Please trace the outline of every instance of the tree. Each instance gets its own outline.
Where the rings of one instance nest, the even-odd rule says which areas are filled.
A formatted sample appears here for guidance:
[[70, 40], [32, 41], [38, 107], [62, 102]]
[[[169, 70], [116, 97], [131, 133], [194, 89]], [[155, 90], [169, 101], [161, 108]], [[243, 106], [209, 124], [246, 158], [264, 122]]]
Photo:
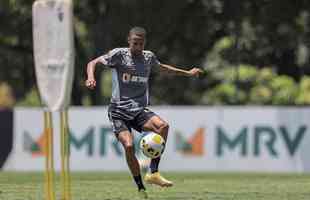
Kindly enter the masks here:
[[[187, 69], [193, 66], [203, 66], [211, 72], [206, 79], [201, 80], [170, 76], [159, 76], [158, 71], [154, 70], [151, 79], [151, 101], [156, 104], [183, 104], [187, 105], [205, 103], [206, 92], [216, 88], [226, 88], [225, 77], [219, 78], [229, 68], [238, 72], [238, 66], [245, 65], [255, 66], [258, 70], [268, 66], [277, 74], [289, 76], [299, 83], [304, 75], [310, 75], [309, 40], [310, 2], [305, 0], [294, 1], [286, 0], [264, 0], [260, 1], [240, 0], [188, 0], [184, 1], [170, 0], [119, 1], [111, 0], [87, 0], [83, 1], [74, 1], [76, 61], [72, 98], [73, 105], [80, 105], [87, 102], [93, 105], [107, 104], [109, 100], [100, 79], [108, 80], [103, 69], [99, 67], [97, 72], [98, 87], [95, 92], [88, 91], [84, 86], [86, 64], [91, 59], [102, 54], [115, 47], [127, 46], [126, 36], [130, 27], [137, 25], [145, 27], [148, 32], [147, 49], [153, 50], [162, 62], [182, 66]], [[31, 5], [33, 1], [21, 0], [0, 1], [0, 25], [5, 28], [0, 28], [0, 81], [4, 81], [12, 86], [17, 100], [23, 99], [35, 88], [34, 67], [32, 51], [32, 32]], [[239, 93], [246, 84], [237, 78], [231, 83], [236, 90], [235, 98], [243, 97]], [[251, 92], [259, 91], [266, 95], [268, 92], [263, 88], [259, 87]], [[249, 98], [235, 103], [248, 103]], [[266, 104], [273, 103], [268, 100], [261, 100]]]

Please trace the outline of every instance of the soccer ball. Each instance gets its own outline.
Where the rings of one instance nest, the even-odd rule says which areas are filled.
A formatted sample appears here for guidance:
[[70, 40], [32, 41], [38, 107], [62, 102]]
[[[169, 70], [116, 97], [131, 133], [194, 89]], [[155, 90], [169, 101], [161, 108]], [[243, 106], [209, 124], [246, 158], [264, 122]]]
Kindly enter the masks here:
[[144, 155], [150, 158], [156, 158], [160, 156], [163, 152], [164, 151], [165, 143], [164, 139], [158, 134], [154, 133], [150, 133], [146, 135], [140, 140], [140, 147]]

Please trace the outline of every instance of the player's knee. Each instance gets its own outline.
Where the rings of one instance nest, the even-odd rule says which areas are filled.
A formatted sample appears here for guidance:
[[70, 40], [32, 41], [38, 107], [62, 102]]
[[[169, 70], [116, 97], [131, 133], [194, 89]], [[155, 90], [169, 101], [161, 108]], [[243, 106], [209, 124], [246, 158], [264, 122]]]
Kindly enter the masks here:
[[166, 132], [167, 133], [169, 129], [169, 124], [166, 122], [162, 122], [160, 126], [160, 128], [162, 132]]
[[134, 152], [134, 147], [133, 142], [127, 141], [128, 142], [124, 142], [123, 145], [126, 152]]

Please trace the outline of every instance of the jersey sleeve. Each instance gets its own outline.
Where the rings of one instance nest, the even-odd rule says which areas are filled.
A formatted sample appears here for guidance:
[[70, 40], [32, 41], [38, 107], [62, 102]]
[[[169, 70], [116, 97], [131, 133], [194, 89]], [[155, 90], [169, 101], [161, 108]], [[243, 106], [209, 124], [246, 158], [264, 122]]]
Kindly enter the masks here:
[[120, 62], [118, 62], [119, 58], [119, 49], [112, 49], [114, 50], [110, 50], [108, 53], [101, 56], [99, 58], [100, 63], [101, 63], [105, 66], [113, 68], [114, 67]]
[[158, 60], [156, 56], [152, 51], [151, 56], [151, 66], [153, 67], [157, 67], [161, 64], [159, 60]]

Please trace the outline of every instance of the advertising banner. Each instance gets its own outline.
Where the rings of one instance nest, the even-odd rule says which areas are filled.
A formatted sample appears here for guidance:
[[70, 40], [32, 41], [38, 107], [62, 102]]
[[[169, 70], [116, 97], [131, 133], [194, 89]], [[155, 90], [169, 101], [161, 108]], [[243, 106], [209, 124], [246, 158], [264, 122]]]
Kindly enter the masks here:
[[[310, 149], [310, 132], [309, 128], [310, 110], [305, 108], [247, 107], [152, 107], [150, 108], [168, 122], [170, 126], [167, 144], [160, 166], [161, 170], [178, 171], [242, 171], [265, 172], [310, 172], [310, 158], [307, 154]], [[107, 115], [107, 107], [83, 108], [74, 107], [69, 110], [71, 165], [71, 170], [128, 170], [122, 147], [113, 134]], [[42, 110], [17, 108], [14, 115], [14, 132], [15, 136], [13, 152], [6, 166], [7, 170], [44, 170], [44, 155], [43, 114]], [[55, 167], [59, 169], [60, 148], [59, 144], [60, 134], [56, 128], [54, 132]], [[140, 160], [146, 160], [136, 144], [137, 156]], [[135, 132], [135, 140], [137, 144], [142, 135]], [[54, 127], [58, 127], [59, 119], [55, 118], [56, 122]]]

